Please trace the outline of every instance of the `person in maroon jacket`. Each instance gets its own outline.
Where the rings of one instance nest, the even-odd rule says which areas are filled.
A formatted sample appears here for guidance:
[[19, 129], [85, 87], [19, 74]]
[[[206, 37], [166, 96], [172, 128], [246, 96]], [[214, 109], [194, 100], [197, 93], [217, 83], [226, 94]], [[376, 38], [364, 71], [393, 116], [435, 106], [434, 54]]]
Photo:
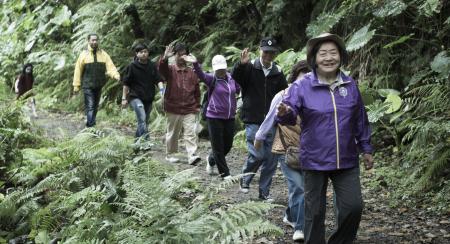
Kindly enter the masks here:
[[[33, 70], [33, 65], [30, 63], [28, 63], [23, 66], [22, 72], [17, 78], [15, 82], [15, 85], [16, 99], [18, 99], [23, 95], [32, 89], [34, 81]], [[32, 112], [34, 117], [37, 117], [36, 109], [36, 105], [34, 97], [30, 99]]]
[[[200, 91], [198, 78], [193, 69], [187, 66], [184, 56], [189, 54], [189, 50], [187, 46], [178, 42], [175, 46], [171, 45], [167, 46], [163, 56], [160, 58], [158, 67], [161, 74], [165, 78], [166, 84], [166, 88], [164, 96], [164, 107], [167, 117], [166, 150], [166, 160], [170, 162], [176, 162], [180, 160], [175, 155], [178, 151], [178, 142], [181, 131], [183, 128], [183, 135], [188, 156], [188, 163], [192, 165], [196, 164], [201, 160], [197, 153], [197, 145], [198, 137], [196, 131], [197, 119], [200, 108]], [[169, 65], [168, 60], [173, 55], [175, 59], [175, 63]]]

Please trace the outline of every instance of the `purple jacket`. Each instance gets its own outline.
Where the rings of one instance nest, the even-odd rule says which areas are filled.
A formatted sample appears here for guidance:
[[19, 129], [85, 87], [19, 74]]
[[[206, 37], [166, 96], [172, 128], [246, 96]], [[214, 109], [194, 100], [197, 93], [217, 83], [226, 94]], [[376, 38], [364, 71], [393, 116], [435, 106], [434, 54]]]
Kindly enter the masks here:
[[[207, 118], [226, 119], [231, 119], [235, 118], [237, 104], [236, 101], [236, 96], [240, 91], [240, 87], [231, 76], [227, 71], [227, 79], [216, 78], [216, 81], [214, 89], [209, 99], [206, 115]], [[194, 71], [197, 75], [199, 79], [205, 83], [208, 87], [208, 90], [211, 86], [214, 78], [214, 75], [203, 72], [199, 64], [200, 63], [193, 63]]]
[[372, 148], [370, 143], [371, 133], [367, 116], [357, 84], [352, 78], [341, 73], [343, 84], [337, 87], [333, 91], [328, 84], [321, 84], [313, 71], [293, 83], [283, 101], [287, 105], [293, 110], [281, 117], [278, 117], [278, 121], [282, 124], [287, 124], [294, 125], [298, 114], [301, 116], [301, 125], [302, 131], [300, 137], [300, 163], [302, 168], [306, 170], [313, 170], [326, 171], [340, 169], [354, 168], [359, 166], [359, 155], [358, 148], [361, 152], [368, 153], [372, 153]]

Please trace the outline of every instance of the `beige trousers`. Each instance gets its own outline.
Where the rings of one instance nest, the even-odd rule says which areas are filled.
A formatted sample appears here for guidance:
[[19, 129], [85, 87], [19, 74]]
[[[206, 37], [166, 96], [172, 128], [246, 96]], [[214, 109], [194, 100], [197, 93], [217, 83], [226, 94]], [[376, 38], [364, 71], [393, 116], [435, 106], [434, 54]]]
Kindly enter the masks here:
[[167, 117], [166, 147], [166, 153], [169, 157], [169, 155], [178, 152], [178, 141], [183, 128], [183, 137], [185, 144], [189, 163], [197, 157], [196, 153], [198, 147], [197, 143], [198, 141], [198, 137], [196, 131], [196, 114], [178, 115], [179, 114], [166, 113]]

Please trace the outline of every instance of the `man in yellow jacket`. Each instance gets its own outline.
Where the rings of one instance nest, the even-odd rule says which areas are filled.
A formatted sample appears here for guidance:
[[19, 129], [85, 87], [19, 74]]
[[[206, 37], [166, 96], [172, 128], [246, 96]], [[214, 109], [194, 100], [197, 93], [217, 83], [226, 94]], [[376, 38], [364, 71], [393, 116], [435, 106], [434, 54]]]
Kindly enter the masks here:
[[89, 34], [87, 38], [88, 42], [88, 49], [82, 51], [76, 63], [75, 68], [73, 82], [74, 92], [77, 94], [81, 87], [83, 88], [85, 108], [85, 111], [87, 119], [86, 126], [91, 127], [95, 125], [96, 121], [96, 116], [102, 89], [107, 80], [106, 75], [118, 81], [120, 80], [120, 76], [109, 55], [103, 50], [98, 48], [99, 39], [97, 34]]

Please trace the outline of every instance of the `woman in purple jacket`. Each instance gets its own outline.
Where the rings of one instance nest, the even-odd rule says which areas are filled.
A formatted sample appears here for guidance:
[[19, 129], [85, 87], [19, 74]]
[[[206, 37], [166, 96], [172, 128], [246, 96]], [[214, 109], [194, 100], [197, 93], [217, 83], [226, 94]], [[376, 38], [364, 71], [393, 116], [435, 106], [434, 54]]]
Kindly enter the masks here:
[[306, 75], [301, 80], [297, 80], [290, 88], [288, 94], [278, 108], [278, 119], [280, 123], [294, 125], [296, 121], [296, 116], [300, 114], [302, 131], [300, 137], [300, 163], [304, 173], [305, 207], [305, 243], [325, 244], [325, 230], [326, 192], [329, 178], [331, 179], [336, 198], [335, 204], [337, 209], [337, 228], [329, 238], [328, 243], [352, 243], [356, 236], [362, 212], [363, 205], [359, 175], [359, 153], [363, 153], [365, 168], [370, 170], [373, 166], [372, 149], [370, 142], [371, 133], [366, 113], [357, 84], [353, 79], [340, 71], [340, 67], [346, 64], [348, 57], [343, 40], [337, 35], [325, 33], [307, 41], [307, 63], [314, 70]]
[[223, 179], [231, 178], [229, 169], [227, 165], [225, 157], [231, 149], [234, 136], [234, 129], [236, 109], [236, 95], [241, 91], [239, 86], [227, 71], [227, 63], [225, 57], [221, 55], [214, 56], [212, 60], [212, 66], [214, 74], [204, 73], [196, 59], [191, 55], [186, 57], [186, 61], [193, 61], [194, 71], [203, 82], [208, 86], [209, 100], [207, 108], [206, 115], [212, 150], [207, 159], [206, 169], [209, 174], [213, 174], [215, 165], [216, 165], [220, 175]]

